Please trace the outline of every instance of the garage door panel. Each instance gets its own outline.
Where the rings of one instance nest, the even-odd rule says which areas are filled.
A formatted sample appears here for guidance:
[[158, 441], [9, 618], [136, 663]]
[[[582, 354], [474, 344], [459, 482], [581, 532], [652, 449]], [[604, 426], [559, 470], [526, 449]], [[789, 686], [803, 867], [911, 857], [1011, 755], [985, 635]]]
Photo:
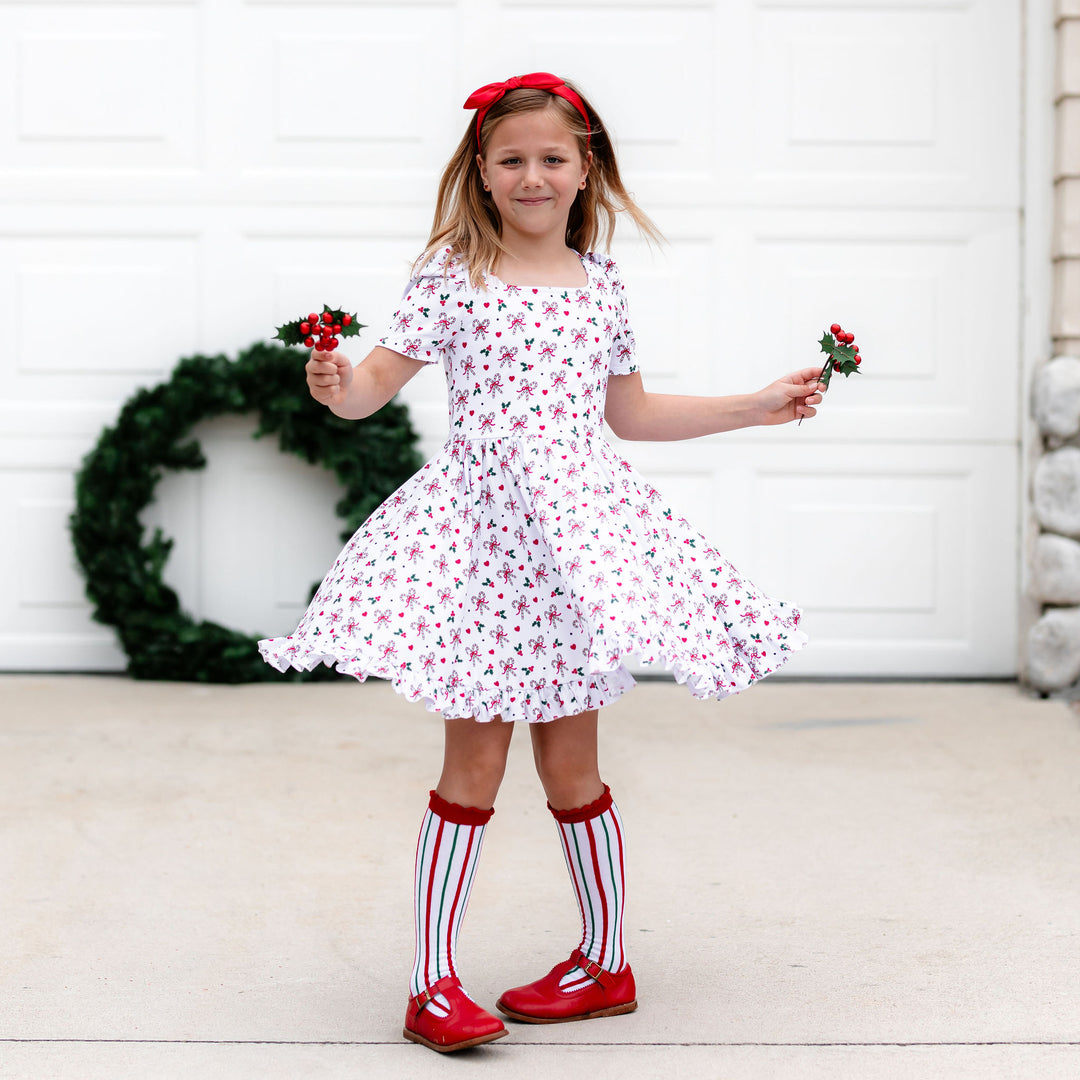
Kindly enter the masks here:
[[[118, 397], [130, 392], [138, 382], [167, 373], [179, 352], [195, 346], [199, 314], [196, 287], [199, 242], [192, 236], [134, 236], [104, 231], [105, 235], [57, 235], [50, 233], [0, 233], [0, 319], [11, 330], [0, 363], [3, 372], [5, 409], [38, 402], [60, 406]], [[57, 347], [59, 333], [66, 347]], [[51, 345], [43, 348], [43, 334]]]
[[1018, 141], [1019, 117], [1017, 36], [1019, 9], [1003, 10], [990, 0], [961, 8], [923, 5], [906, 11], [851, 7], [841, 10], [805, 5], [760, 8], [755, 28], [755, 175], [768, 202], [792, 199], [800, 203], [858, 205], [959, 203], [977, 207], [1012, 205], [1019, 195]]
[[[197, 165], [200, 97], [198, 83], [199, 22], [192, 6], [150, 4], [122, 7], [44, 3], [0, 6], [0, 169], [10, 179], [32, 181], [33, 174], [43, 171], [87, 171], [191, 169]], [[68, 172], [69, 196], [79, 193]]]
[[[461, 125], [463, 114], [447, 93], [434, 91], [456, 81], [455, 53], [458, 25], [454, 8], [436, 4], [419, 9], [407, 4], [389, 6], [337, 5], [330, 20], [312, 17], [308, 7], [297, 5], [243, 5], [234, 12], [219, 14], [225, 37], [207, 42], [215, 53], [220, 100], [229, 101], [231, 107], [210, 118], [209, 137], [222, 166], [255, 192], [318, 190], [329, 173], [353, 183], [351, 198], [378, 201], [396, 196], [387, 174], [424, 171], [425, 177], [444, 155], [443, 136]], [[245, 41], [245, 49], [232, 49], [238, 35]]]
[[0, 468], [0, 504], [6, 509], [0, 517], [0, 565], [8, 569], [0, 578], [0, 644], [6, 670], [65, 670], [74, 665], [113, 668], [124, 665], [110, 630], [94, 623], [69, 540], [67, 520], [74, 507], [73, 479], [69, 470], [25, 466]]
[[[1012, 674], [1018, 585], [1012, 553], [1015, 541], [1015, 455], [1010, 447], [927, 446], [915, 447], [861, 447], [856, 460], [839, 450], [821, 447], [810, 461], [759, 471], [761, 557], [774, 569], [780, 586], [796, 590], [816, 642], [812, 666], [818, 674], [890, 675], [915, 670], [929, 674]], [[810, 570], [811, 579], [802, 590], [796, 584]]]
[[677, 231], [667, 233], [665, 247], [659, 251], [648, 246], [636, 232], [623, 227], [614, 251], [628, 293], [630, 318], [638, 351], [638, 360], [650, 390], [666, 393], [703, 393], [712, 379], [710, 367], [714, 354], [707, 344], [715, 338], [716, 300], [723, 270], [716, 257], [716, 237], [710, 231], [704, 214], [700, 233]]

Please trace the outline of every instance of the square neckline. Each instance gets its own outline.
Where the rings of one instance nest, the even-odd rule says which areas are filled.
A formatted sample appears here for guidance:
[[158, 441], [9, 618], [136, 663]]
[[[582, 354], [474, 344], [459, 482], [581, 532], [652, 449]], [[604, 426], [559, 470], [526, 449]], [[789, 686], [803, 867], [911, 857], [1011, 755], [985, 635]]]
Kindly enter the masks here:
[[510, 283], [505, 281], [493, 272], [485, 272], [485, 278], [495, 282], [504, 288], [513, 288], [537, 292], [545, 290], [557, 290], [564, 291], [572, 289], [580, 291], [591, 290], [593, 283], [592, 278], [586, 258], [579, 252], [575, 250], [574, 253], [586, 275], [586, 282], [582, 285], [539, 285]]

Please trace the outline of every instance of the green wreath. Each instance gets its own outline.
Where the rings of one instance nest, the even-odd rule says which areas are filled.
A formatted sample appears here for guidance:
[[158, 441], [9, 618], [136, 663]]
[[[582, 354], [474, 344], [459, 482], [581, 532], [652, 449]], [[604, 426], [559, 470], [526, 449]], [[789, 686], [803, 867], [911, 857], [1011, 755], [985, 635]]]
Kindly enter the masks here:
[[105, 429], [76, 477], [76, 508], [69, 522], [76, 556], [86, 579], [86, 591], [97, 621], [115, 627], [128, 658], [128, 672], [137, 678], [230, 683], [302, 678], [338, 678], [331, 669], [281, 674], [260, 659], [256, 638], [209, 621], [197, 622], [182, 610], [176, 593], [163, 582], [162, 572], [174, 542], [157, 529], [147, 542], [139, 514], [153, 502], [155, 486], [167, 469], [202, 469], [207, 462], [196, 439], [186, 439], [196, 422], [226, 414], [258, 413], [259, 425], [254, 437], [276, 433], [281, 449], [333, 470], [346, 490], [335, 509], [346, 524], [341, 537], [346, 540], [377, 506], [421, 466], [416, 437], [404, 405], [393, 401], [372, 417], [359, 422], [340, 419], [305, 393], [301, 375], [307, 352], [258, 343], [236, 358], [198, 355], [180, 360], [169, 381], [137, 392], [123, 407], [115, 426]]

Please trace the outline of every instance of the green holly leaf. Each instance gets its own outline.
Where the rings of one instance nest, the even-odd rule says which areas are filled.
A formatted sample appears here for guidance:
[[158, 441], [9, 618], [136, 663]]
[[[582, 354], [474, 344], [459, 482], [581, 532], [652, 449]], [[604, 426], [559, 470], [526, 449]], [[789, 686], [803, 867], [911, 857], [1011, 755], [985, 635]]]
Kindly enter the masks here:
[[826, 353], [832, 361], [842, 362], [846, 360], [854, 361], [854, 354], [858, 351], [854, 345], [848, 345], [837, 342], [831, 333], [827, 332], [819, 342], [822, 352]]
[[282, 341], [285, 344], [291, 346], [299, 346], [303, 345], [305, 335], [300, 330], [300, 320], [285, 324], [276, 328], [274, 339]]

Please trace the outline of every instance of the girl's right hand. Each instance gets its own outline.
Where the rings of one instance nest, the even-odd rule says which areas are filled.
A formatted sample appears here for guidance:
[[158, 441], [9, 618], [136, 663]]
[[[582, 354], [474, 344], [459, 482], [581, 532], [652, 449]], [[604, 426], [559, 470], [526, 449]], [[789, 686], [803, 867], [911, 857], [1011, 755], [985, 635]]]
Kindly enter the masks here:
[[329, 406], [340, 404], [346, 397], [353, 378], [353, 365], [345, 355], [338, 352], [323, 352], [317, 349], [312, 349], [311, 356], [305, 366], [307, 382], [311, 395], [322, 404]]

